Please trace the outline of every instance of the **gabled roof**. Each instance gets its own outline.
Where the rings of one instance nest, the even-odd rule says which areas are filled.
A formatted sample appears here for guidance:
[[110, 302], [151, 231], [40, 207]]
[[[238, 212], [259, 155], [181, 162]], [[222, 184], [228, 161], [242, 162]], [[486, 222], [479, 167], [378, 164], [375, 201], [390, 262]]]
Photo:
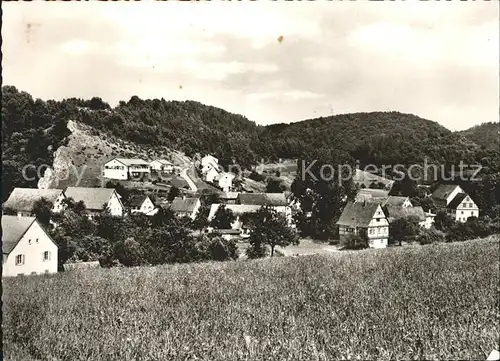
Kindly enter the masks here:
[[242, 205], [257, 205], [262, 206], [266, 205], [271, 206], [287, 206], [288, 202], [286, 197], [284, 193], [240, 193], [238, 196], [238, 203]]
[[446, 200], [449, 195], [458, 187], [458, 185], [450, 184], [441, 184], [443, 185], [439, 185], [437, 189], [432, 193], [432, 197], [435, 199], [440, 200]]
[[337, 224], [338, 225], [350, 226], [355, 227], [367, 227], [373, 218], [374, 215], [378, 208], [380, 207], [378, 203], [368, 202], [349, 202], [345, 207]]
[[372, 173], [356, 168], [353, 177], [353, 182], [358, 183], [362, 183], [368, 186], [372, 183], [377, 183], [379, 182], [383, 183], [386, 187], [391, 187], [394, 182], [394, 180], [388, 179]]
[[425, 221], [426, 217], [423, 208], [419, 206], [415, 207], [404, 207], [397, 205], [389, 205], [386, 207], [387, 217], [390, 223], [394, 220], [404, 218], [406, 219], [410, 217], [416, 217], [420, 221]]
[[465, 193], [458, 193], [453, 199], [447, 206], [447, 208], [454, 209], [456, 209], [468, 195]]
[[131, 207], [140, 207], [146, 200], [149, 197], [145, 195], [137, 195], [135, 196], [131, 196], [133, 197], [129, 198], [129, 202], [128, 202]]
[[76, 202], [83, 201], [85, 205], [88, 210], [102, 210], [104, 205], [108, 203], [115, 192], [115, 188], [98, 188], [76, 187], [68, 187], [65, 192], [66, 198], [72, 198]]
[[31, 212], [35, 203], [40, 199], [44, 198], [53, 203], [57, 200], [57, 198], [64, 192], [60, 189], [47, 189], [25, 188], [15, 188], [12, 192], [7, 200], [3, 205], [4, 208], [10, 208], [19, 211]]
[[141, 159], [135, 158], [114, 158], [107, 162], [107, 163], [113, 160], [116, 160], [123, 164], [127, 166], [141, 165], [142, 166], [149, 166], [149, 163]]
[[[247, 213], [253, 213], [258, 211], [261, 207], [260, 205], [252, 205], [230, 204], [226, 204], [228, 205], [224, 205], [226, 210], [227, 209], [231, 210], [233, 214], [237, 216], [240, 215]], [[210, 210], [208, 218], [210, 221], [215, 215], [215, 214], [221, 205], [222, 204], [212, 204]]]
[[196, 206], [200, 199], [196, 197], [187, 197], [189, 198], [176, 197], [170, 206], [170, 209], [174, 212], [192, 212], [195, 210]]
[[2, 230], [2, 250], [3, 254], [9, 254], [15, 247], [19, 241], [26, 232], [32, 225], [36, 221], [36, 217], [23, 217], [11, 216], [3, 215], [1, 220]]

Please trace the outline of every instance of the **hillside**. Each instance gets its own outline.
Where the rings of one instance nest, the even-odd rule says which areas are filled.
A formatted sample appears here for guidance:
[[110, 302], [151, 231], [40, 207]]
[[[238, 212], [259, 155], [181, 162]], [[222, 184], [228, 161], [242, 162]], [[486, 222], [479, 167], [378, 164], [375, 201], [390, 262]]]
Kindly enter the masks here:
[[319, 256], [285, 257], [252, 261], [87, 270], [84, 275], [68, 272], [49, 277], [20, 277], [4, 280], [3, 351], [13, 360], [48, 359], [95, 360], [211, 360], [416, 360], [485, 360], [490, 351], [498, 348], [498, 299], [499, 269], [498, 237], [491, 239], [413, 247], [399, 247], [381, 250], [338, 252]]
[[422, 163], [426, 157], [431, 161], [454, 163], [461, 159], [465, 160], [474, 158], [477, 147], [474, 143], [463, 138], [435, 122], [421, 118], [415, 115], [396, 112], [372, 112], [337, 115], [328, 117], [312, 119], [286, 125], [281, 124], [268, 126], [261, 135], [260, 140], [264, 143], [272, 143], [276, 157], [296, 158], [308, 155], [316, 158], [345, 159], [353, 158], [364, 164], [399, 164]]
[[457, 132], [462, 136], [479, 145], [487, 149], [500, 149], [500, 123], [496, 122], [488, 122], [473, 127], [463, 131]]
[[[478, 152], [479, 146], [458, 133], [454, 133], [436, 123], [414, 115], [395, 112], [354, 113], [307, 120], [290, 124], [280, 124], [262, 127], [240, 115], [192, 101], [167, 101], [163, 99], [143, 100], [134, 95], [128, 102], [122, 101], [113, 108], [98, 97], [87, 100], [72, 98], [60, 101], [33, 99], [30, 94], [20, 91], [11, 86], [3, 86], [2, 91], [2, 164], [3, 168], [2, 189], [3, 200], [14, 186], [36, 187], [45, 167], [52, 166], [55, 155], [64, 158], [65, 150], [58, 150], [69, 142], [74, 161], [81, 164], [88, 161], [91, 172], [96, 173], [95, 164], [114, 154], [143, 154], [147, 152], [150, 156], [182, 152], [189, 159], [199, 153], [211, 153], [218, 157], [222, 165], [234, 162], [247, 169], [257, 164], [276, 164], [279, 158], [292, 160], [298, 158], [320, 159], [332, 163], [359, 160], [361, 164], [402, 164], [421, 163], [426, 159], [442, 163], [475, 162], [488, 156], [484, 149]], [[94, 140], [82, 135], [85, 139], [79, 144], [78, 135], [73, 135], [66, 125], [70, 119], [75, 124], [85, 124]], [[283, 181], [288, 187], [293, 179], [294, 174], [283, 174]], [[33, 167], [28, 169], [28, 178], [21, 175], [26, 166]]]

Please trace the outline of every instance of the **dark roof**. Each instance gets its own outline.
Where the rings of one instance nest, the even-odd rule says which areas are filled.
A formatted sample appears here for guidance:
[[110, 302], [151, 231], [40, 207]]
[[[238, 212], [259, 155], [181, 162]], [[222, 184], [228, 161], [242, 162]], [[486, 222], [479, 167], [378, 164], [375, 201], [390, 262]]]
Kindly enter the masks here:
[[3, 254], [9, 254], [15, 247], [19, 241], [26, 232], [37, 219], [34, 217], [22, 217], [3, 215], [1, 220], [2, 232], [2, 248]]
[[410, 217], [416, 217], [420, 221], [425, 221], [426, 217], [423, 208], [419, 206], [417, 207], [404, 207], [396, 205], [389, 205], [384, 209], [386, 209], [388, 221], [391, 222], [394, 220], [404, 218], [406, 219]]
[[72, 198], [76, 202], [83, 201], [85, 205], [88, 210], [102, 210], [104, 205], [108, 203], [116, 189], [112, 188], [97, 188], [75, 187], [68, 187], [65, 192], [66, 198]]
[[337, 225], [341, 225], [357, 227], [364, 227], [368, 226], [372, 219], [375, 213], [379, 206], [379, 203], [367, 202], [349, 202], [345, 207], [337, 224]]
[[131, 207], [140, 207], [148, 197], [149, 196], [143, 195], [137, 195], [131, 197], [128, 202]]
[[224, 192], [218, 197], [221, 199], [237, 199], [239, 194], [238, 192]]
[[3, 205], [4, 208], [9, 208], [13, 209], [17, 211], [22, 211], [31, 212], [35, 203], [40, 199], [44, 198], [53, 203], [57, 200], [57, 198], [64, 192], [60, 189], [47, 189], [25, 188], [15, 188], [12, 192], [7, 200]]
[[184, 198], [180, 197], [176, 197], [173, 201], [170, 207], [170, 209], [174, 212], [193, 212], [199, 200], [199, 198], [194, 197]]
[[432, 193], [432, 197], [435, 199], [440, 200], [446, 200], [450, 193], [454, 191], [456, 187], [459, 187], [457, 185], [447, 184], [442, 184], [444, 185], [439, 185], [437, 189]]
[[262, 206], [266, 205], [271, 206], [284, 206], [288, 205], [286, 197], [284, 193], [240, 193], [238, 196], [238, 203], [244, 205], [258, 205]]
[[454, 209], [456, 209], [468, 195], [465, 193], [458, 193], [448, 205], [447, 208]]
[[136, 165], [145, 166], [149, 166], [149, 163], [141, 159], [135, 158], [137, 159], [123, 158], [114, 158], [111, 160], [116, 160], [127, 166], [138, 166]]

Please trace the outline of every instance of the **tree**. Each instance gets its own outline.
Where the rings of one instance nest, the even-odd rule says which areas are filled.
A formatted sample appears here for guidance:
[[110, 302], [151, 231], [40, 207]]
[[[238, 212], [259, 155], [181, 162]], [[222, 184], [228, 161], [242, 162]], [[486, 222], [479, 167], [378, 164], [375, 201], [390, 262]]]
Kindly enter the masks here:
[[438, 230], [442, 231], [446, 233], [455, 223], [455, 219], [454, 221], [446, 212], [441, 210], [442, 211], [437, 212], [437, 213], [434, 220], [434, 227]]
[[226, 209], [225, 205], [221, 205], [217, 210], [213, 218], [210, 223], [211, 226], [217, 229], [231, 229], [232, 222], [233, 223], [236, 219], [236, 217], [230, 209]]
[[266, 188], [266, 193], [282, 193], [287, 188], [281, 184], [281, 180], [277, 179], [269, 179]]
[[52, 213], [53, 203], [48, 200], [45, 198], [41, 198], [34, 203], [33, 207], [32, 212], [40, 223], [46, 227], [50, 227], [50, 222], [52, 218]]
[[389, 230], [390, 239], [391, 243], [398, 242], [401, 247], [402, 240], [406, 241], [415, 238], [419, 233], [420, 227], [418, 218], [409, 217], [407, 218], [401, 218], [397, 219], [390, 223]]
[[167, 197], [168, 202], [172, 202], [180, 193], [180, 189], [175, 186], [172, 186], [170, 189], [168, 194]]
[[76, 249], [73, 254], [70, 260], [73, 261], [99, 261], [100, 265], [104, 267], [109, 267], [115, 264], [114, 259], [114, 253], [110, 244], [109, 240], [103, 238], [98, 236], [88, 235], [78, 240]]
[[431, 244], [441, 242], [445, 242], [445, 234], [441, 231], [438, 230], [434, 228], [429, 228], [431, 229], [425, 229], [421, 231], [417, 238], [417, 241], [422, 245]]
[[210, 223], [208, 220], [208, 218], [210, 210], [210, 206], [206, 204], [202, 204], [197, 213], [195, 218], [192, 222], [191, 224], [193, 228], [197, 230], [201, 230], [209, 225]]
[[265, 245], [269, 246], [271, 250], [271, 258], [274, 254], [275, 246], [285, 247], [290, 245], [299, 243], [299, 237], [295, 230], [289, 227], [287, 220], [284, 215], [279, 213], [273, 208], [265, 206], [259, 209], [254, 215], [250, 228], [251, 231], [249, 240], [251, 247], [250, 245], [249, 257], [253, 257], [256, 255], [262, 254], [262, 250]]

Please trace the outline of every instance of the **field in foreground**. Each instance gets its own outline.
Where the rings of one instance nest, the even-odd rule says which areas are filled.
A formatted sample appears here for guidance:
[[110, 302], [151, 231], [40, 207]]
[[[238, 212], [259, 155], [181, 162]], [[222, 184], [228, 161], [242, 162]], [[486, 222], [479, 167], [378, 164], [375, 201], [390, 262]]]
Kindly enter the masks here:
[[295, 258], [285, 257], [255, 261], [167, 266], [148, 268], [97, 270], [82, 274], [70, 273], [47, 277], [20, 278], [4, 281], [4, 358], [12, 360], [301, 360], [365, 359], [388, 360], [398, 359], [485, 360], [492, 349], [499, 347], [499, 239], [497, 235], [487, 240], [428, 246], [336, 253]]

